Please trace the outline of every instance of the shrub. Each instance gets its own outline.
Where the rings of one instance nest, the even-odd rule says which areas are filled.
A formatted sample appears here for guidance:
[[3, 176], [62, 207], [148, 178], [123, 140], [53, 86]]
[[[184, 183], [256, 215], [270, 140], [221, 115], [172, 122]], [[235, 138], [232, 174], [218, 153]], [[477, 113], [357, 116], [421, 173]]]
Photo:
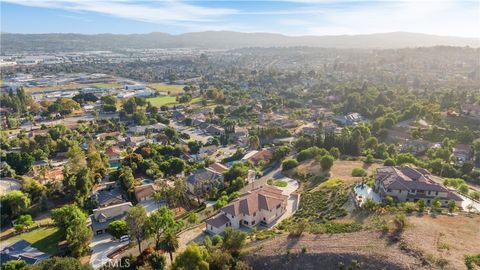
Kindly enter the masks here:
[[320, 163], [322, 168], [322, 170], [326, 171], [330, 170], [333, 165], [334, 159], [331, 155], [325, 155], [320, 159]]
[[385, 159], [384, 164], [384, 166], [395, 166], [396, 164], [394, 160], [390, 158], [386, 158], [388, 159]]
[[16, 220], [14, 228], [16, 229], [14, 230], [20, 231], [33, 225], [34, 222], [33, 221], [31, 215], [25, 214], [27, 215], [22, 215]]
[[365, 160], [365, 163], [373, 163], [374, 159], [373, 161], [373, 156], [370, 154], [368, 154]]
[[480, 200], [480, 191], [472, 191], [470, 194], [470, 195], [473, 199]]
[[362, 168], [354, 168], [352, 171], [351, 175], [354, 177], [362, 177], [367, 175], [367, 172]]
[[461, 192], [463, 194], [468, 194], [469, 190], [469, 189], [468, 185], [464, 184], [461, 184], [458, 188], [459, 192]]
[[424, 200], [422, 199], [421, 199], [417, 201], [416, 204], [418, 208], [419, 213], [420, 212], [424, 212], [425, 210], [426, 204]]
[[282, 170], [285, 171], [292, 169], [298, 166], [299, 164], [297, 160], [293, 159], [288, 159], [284, 161], [283, 160], [282, 166]]

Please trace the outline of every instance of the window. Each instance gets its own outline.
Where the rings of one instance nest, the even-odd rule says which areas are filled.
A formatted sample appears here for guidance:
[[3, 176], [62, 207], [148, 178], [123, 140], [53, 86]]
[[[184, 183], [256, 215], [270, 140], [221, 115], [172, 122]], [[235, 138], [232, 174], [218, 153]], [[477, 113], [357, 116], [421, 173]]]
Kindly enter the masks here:
[[281, 207], [280, 203], [279, 205], [277, 205], [276, 209], [277, 207], [277, 209]]
[[254, 212], [253, 214], [254, 218], [256, 216], [256, 212]]
[[255, 223], [255, 219], [253, 222], [252, 220], [252, 225], [256, 224]]
[[435, 191], [435, 195], [438, 195], [439, 194], [438, 190], [436, 193]]
[[391, 192], [392, 190], [391, 189], [387, 189], [387, 192]]
[[244, 224], [248, 225], [248, 221], [244, 220]]

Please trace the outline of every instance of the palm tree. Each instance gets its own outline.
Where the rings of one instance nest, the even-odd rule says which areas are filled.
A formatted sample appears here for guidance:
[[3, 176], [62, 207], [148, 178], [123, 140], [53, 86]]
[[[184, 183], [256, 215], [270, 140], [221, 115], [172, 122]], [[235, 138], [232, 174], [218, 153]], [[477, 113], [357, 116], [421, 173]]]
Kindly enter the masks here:
[[167, 230], [164, 234], [161, 239], [160, 244], [160, 248], [169, 253], [170, 259], [172, 263], [173, 261], [173, 253], [177, 250], [179, 246], [179, 242], [177, 234], [172, 230]]

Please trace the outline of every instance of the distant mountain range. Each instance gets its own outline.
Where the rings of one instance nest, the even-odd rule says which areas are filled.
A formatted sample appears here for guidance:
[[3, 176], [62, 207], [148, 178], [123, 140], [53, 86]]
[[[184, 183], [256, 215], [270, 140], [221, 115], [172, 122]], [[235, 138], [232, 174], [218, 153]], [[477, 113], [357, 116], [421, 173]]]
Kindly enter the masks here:
[[1, 53], [10, 52], [35, 51], [64, 51], [107, 50], [129, 48], [140, 49], [163, 48], [195, 48], [218, 49], [229, 49], [249, 47], [284, 47], [303, 46], [327, 48], [392, 48], [444, 46], [461, 46], [480, 47], [480, 39], [472, 38], [452, 37], [404, 32], [399, 32], [359, 35], [315, 36], [287, 36], [279, 34], [265, 33], [245, 33], [226, 31], [206, 31], [173, 35], [164, 33], [134, 34], [125, 35], [109, 34], [86, 35], [82, 34], [23, 34], [1, 33]]

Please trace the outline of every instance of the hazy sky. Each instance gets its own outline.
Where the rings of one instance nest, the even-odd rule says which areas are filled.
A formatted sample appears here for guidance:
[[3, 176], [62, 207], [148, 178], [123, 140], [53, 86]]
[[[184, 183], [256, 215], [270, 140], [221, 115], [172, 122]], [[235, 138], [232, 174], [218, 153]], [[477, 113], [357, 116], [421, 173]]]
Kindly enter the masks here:
[[270, 32], [291, 35], [325, 35], [358, 34], [403, 31], [455, 36], [480, 37], [480, 0], [468, 1], [457, 1], [443, 0], [433, 1], [425, 0], [383, 1], [339, 1], [317, 0], [265, 1], [196, 1], [162, 0], [151, 1], [135, 0], [1, 0], [1, 31], [20, 33], [47, 33], [58, 32], [81, 33], [136, 33], [165, 32], [174, 34], [186, 32], [212, 30], [231, 30], [245, 32]]

